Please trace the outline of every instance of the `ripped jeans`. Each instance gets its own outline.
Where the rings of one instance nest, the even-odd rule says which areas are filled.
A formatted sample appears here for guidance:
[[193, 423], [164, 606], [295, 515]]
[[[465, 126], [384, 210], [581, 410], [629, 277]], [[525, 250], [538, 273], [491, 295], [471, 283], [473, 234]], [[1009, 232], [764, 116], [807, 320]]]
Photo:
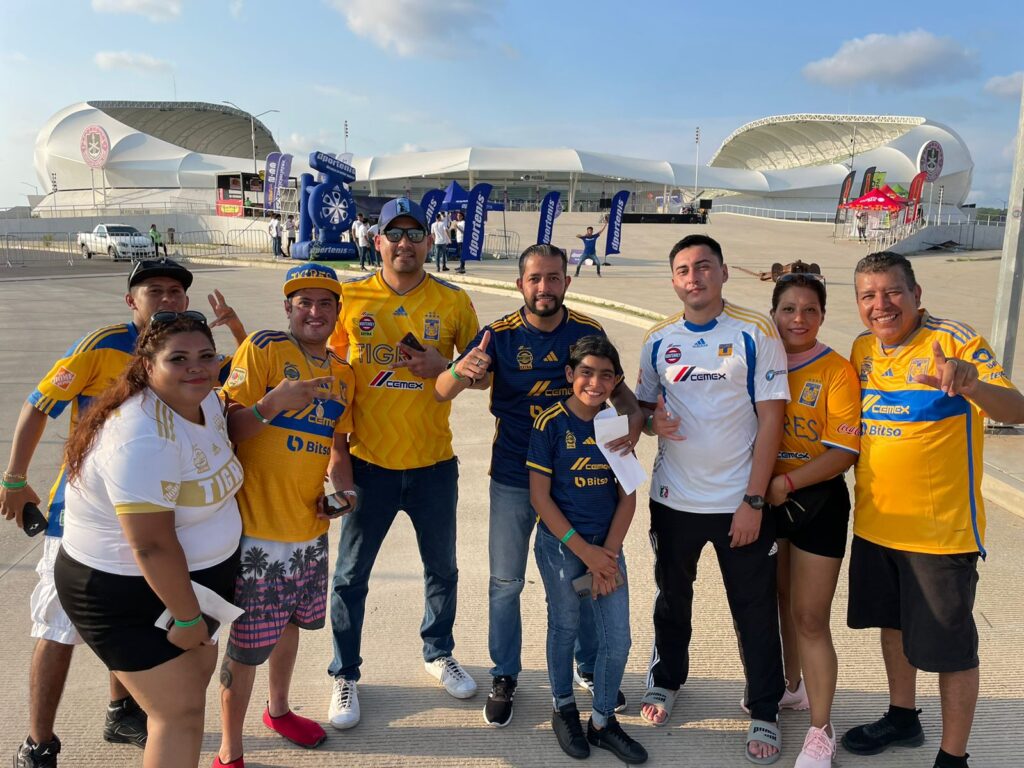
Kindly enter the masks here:
[[[516, 679], [521, 670], [522, 627], [520, 597], [524, 587], [531, 534], [536, 526], [536, 515], [530, 503], [529, 489], [501, 484], [491, 479], [490, 484], [489, 565], [489, 616], [488, 641], [490, 656], [494, 665], [489, 672], [493, 676], [507, 675]], [[576, 644], [575, 654], [580, 671], [593, 675], [597, 654], [596, 634], [593, 628], [593, 611], [585, 605], [580, 615], [581, 641]]]
[[[546, 650], [548, 673], [555, 707], [559, 708], [573, 700], [572, 648], [584, 631], [581, 620], [589, 604], [594, 623], [588, 630], [597, 641], [597, 653], [594, 674], [593, 710], [599, 726], [613, 715], [631, 644], [629, 617], [628, 581], [623, 554], [619, 554], [618, 564], [625, 583], [610, 594], [598, 598], [578, 597], [571, 582], [587, 572], [587, 567], [568, 547], [542, 527], [538, 527], [534, 549], [536, 559], [546, 592], [548, 621]], [[584, 536], [592, 544], [602, 544], [603, 536]]]

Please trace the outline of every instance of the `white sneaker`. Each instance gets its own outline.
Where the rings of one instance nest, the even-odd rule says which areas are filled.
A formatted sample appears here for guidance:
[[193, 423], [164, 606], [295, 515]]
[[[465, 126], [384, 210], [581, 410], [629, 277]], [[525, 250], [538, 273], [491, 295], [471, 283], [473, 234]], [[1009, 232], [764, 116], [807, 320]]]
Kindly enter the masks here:
[[431, 662], [424, 662], [424, 669], [435, 678], [440, 681], [450, 695], [460, 699], [467, 699], [475, 695], [477, 691], [477, 685], [473, 679], [459, 664], [452, 656], [438, 658]]
[[360, 708], [357, 690], [357, 681], [339, 677], [334, 680], [328, 715], [330, 723], [335, 729], [342, 730], [354, 727], [360, 721]]
[[[832, 759], [836, 751], [836, 744], [834, 730], [830, 724], [824, 728], [816, 728], [812, 726], [808, 731], [801, 751], [793, 768], [832, 768]], [[831, 736], [828, 731], [832, 731]]]

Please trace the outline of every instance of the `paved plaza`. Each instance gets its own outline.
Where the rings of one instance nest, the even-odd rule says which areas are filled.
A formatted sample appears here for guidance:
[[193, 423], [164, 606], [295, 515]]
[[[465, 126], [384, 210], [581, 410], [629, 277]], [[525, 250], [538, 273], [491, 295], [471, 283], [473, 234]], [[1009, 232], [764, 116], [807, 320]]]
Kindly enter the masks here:
[[[501, 731], [485, 725], [481, 713], [489, 684], [487, 642], [487, 471], [493, 422], [486, 410], [487, 394], [469, 391], [454, 402], [452, 422], [460, 465], [459, 543], [460, 589], [455, 654], [481, 686], [476, 699], [451, 699], [423, 669], [418, 632], [423, 603], [421, 571], [411, 524], [401, 515], [384, 546], [371, 580], [363, 642], [362, 721], [353, 731], [332, 731], [323, 747], [308, 752], [287, 744], [260, 724], [260, 709], [266, 694], [266, 671], [259, 672], [246, 730], [246, 763], [253, 768], [323, 766], [539, 766], [576, 764], [560, 752], [549, 726], [550, 700], [544, 659], [545, 607], [543, 588], [531, 559], [523, 598], [524, 662], [513, 723]], [[621, 719], [626, 730], [648, 748], [654, 766], [742, 766], [747, 719], [738, 707], [744, 688], [735, 640], [713, 551], [707, 550], [696, 589], [691, 673], [667, 728], [648, 727], [637, 714], [652, 640], [653, 558], [647, 540], [646, 486], [638, 492], [638, 511], [624, 549], [629, 564], [633, 646], [623, 686], [630, 707]], [[1024, 470], [1023, 436], [989, 438], [990, 456], [1005, 479], [999, 501], [1017, 512], [989, 503], [988, 560], [982, 565], [976, 615], [982, 646], [982, 692], [970, 748], [972, 765], [987, 768], [1021, 765], [1015, 722], [1024, 717], [1024, 608], [1018, 587], [1020, 554], [1024, 549], [1024, 495], [1015, 492]], [[81, 264], [68, 268], [0, 270], [0, 450], [6, 454], [19, 408], [41, 374], [84, 331], [129, 318], [123, 302], [125, 265]], [[767, 309], [771, 286], [750, 274], [797, 257], [821, 263], [832, 292], [822, 339], [845, 354], [861, 329], [852, 300], [852, 266], [864, 251], [851, 243], [832, 244], [830, 226], [775, 223], [717, 215], [707, 232], [721, 239], [732, 271], [725, 295], [745, 307]], [[0, 708], [6, 720], [0, 760], [24, 738], [27, 721], [27, 677], [30, 652], [28, 604], [41, 543], [7, 524], [0, 526], [0, 592], [6, 620], [0, 624]], [[572, 286], [575, 293], [666, 314], [681, 308], [668, 283], [667, 251], [691, 227], [625, 226], [623, 242], [644, 256], [616, 255], [599, 280], [591, 268]], [[108, 745], [100, 739], [108, 686], [104, 669], [86, 647], [77, 652], [56, 729], [65, 746], [60, 764], [76, 768], [138, 766], [142, 754], [133, 747]], [[846, 629], [845, 566], [833, 610], [833, 629], [841, 666], [833, 721], [837, 732], [880, 716], [887, 707], [886, 683], [875, 632]], [[948, 254], [914, 257], [926, 307], [989, 332], [998, 263], [990, 252], [958, 260]], [[208, 311], [205, 294], [219, 287], [250, 330], [283, 326], [280, 289], [283, 267], [197, 265], [191, 307]], [[329, 631], [304, 633], [291, 699], [294, 710], [325, 723], [331, 683], [325, 671], [331, 654]], [[939, 711], [936, 677], [921, 675], [918, 704], [928, 739], [924, 747], [865, 758], [839, 751], [835, 763], [843, 768], [930, 767], [938, 747]], [[516, 278], [513, 262], [471, 263], [467, 285], [482, 323], [518, 307], [519, 295], [497, 286]], [[597, 315], [622, 353], [628, 380], [632, 380], [644, 331], [652, 320], [579, 302], [577, 309]], [[42, 494], [55, 475], [68, 420], [51, 422], [30, 470], [34, 488]], [[783, 757], [777, 765], [792, 767], [808, 724], [807, 712], [782, 713]], [[220, 737], [216, 681], [209, 688], [204, 766], [208, 765]], [[653, 463], [655, 439], [645, 438], [637, 452], [646, 468]], [[596, 751], [589, 760], [594, 766], [615, 764], [610, 754]], [[217, 340], [231, 350], [230, 334], [218, 328]], [[578, 693], [580, 710], [589, 711], [588, 695]]]

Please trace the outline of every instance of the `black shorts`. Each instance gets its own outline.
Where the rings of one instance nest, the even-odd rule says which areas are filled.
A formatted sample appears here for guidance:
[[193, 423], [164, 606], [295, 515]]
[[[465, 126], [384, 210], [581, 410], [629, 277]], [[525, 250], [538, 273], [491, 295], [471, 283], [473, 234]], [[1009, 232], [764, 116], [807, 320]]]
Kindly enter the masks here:
[[977, 569], [978, 553], [943, 555], [915, 553], [888, 548], [854, 536], [851, 550], [848, 625], [855, 629], [876, 627], [901, 630], [905, 655], [913, 667], [928, 672], [953, 672], [973, 669], [979, 665], [978, 652], [979, 639], [973, 613], [978, 575]]
[[[113, 574], [92, 568], [72, 559], [62, 547], [55, 562], [55, 583], [62, 606], [83, 639], [110, 671], [134, 672], [150, 669], [177, 657], [185, 652], [167, 640], [167, 632], [155, 627], [155, 621], [166, 608], [143, 577]], [[235, 577], [239, 568], [241, 551], [237, 550], [231, 557], [209, 568], [191, 572], [191, 580], [212, 590], [229, 601], [233, 599]]]
[[790, 529], [788, 519], [782, 511], [776, 510], [777, 538], [788, 540], [792, 545], [808, 553], [826, 557], [842, 559], [845, 554], [847, 541], [851, 507], [850, 495], [844, 477], [841, 475], [818, 484], [828, 495], [827, 503], [808, 523], [794, 530]]

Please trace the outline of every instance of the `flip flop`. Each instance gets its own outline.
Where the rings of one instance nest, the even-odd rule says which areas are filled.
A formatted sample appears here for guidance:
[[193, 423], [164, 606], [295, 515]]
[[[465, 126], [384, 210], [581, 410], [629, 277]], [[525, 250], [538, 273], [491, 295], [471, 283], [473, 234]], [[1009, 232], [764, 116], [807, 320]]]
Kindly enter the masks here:
[[[781, 736], [777, 723], [754, 719], [748, 728], [744, 752], [748, 761], [758, 765], [769, 765], [778, 761], [781, 756]], [[772, 755], [765, 757], [758, 757], [752, 754], [749, 750], [750, 745], [755, 741], [774, 746], [777, 751]]]
[[[652, 687], [647, 690], [640, 703], [640, 710], [641, 718], [645, 721], [656, 727], [663, 727], [669, 722], [678, 691], [656, 687]], [[665, 712], [665, 719], [659, 722], [650, 718], [643, 710], [643, 705], [651, 705], [661, 711]]]

